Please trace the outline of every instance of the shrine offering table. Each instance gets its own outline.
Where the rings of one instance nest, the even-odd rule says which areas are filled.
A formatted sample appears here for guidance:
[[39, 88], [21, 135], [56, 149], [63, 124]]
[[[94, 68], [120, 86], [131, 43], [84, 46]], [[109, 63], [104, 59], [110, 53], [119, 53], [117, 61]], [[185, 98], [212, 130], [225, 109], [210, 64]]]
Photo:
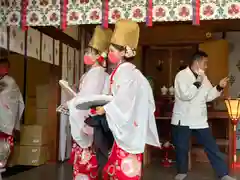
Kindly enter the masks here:
[[[224, 121], [227, 124], [225, 138], [223, 139], [217, 139], [217, 144], [220, 146], [228, 146], [224, 149], [227, 149], [228, 155], [228, 160], [230, 165], [231, 157], [231, 144], [232, 144], [230, 140], [232, 136], [230, 131], [229, 130], [231, 127], [231, 121], [229, 121], [228, 113], [224, 111], [209, 111], [208, 114], [209, 124], [211, 128], [212, 126], [212, 124], [218, 120]], [[171, 126], [170, 124], [172, 113], [165, 113], [164, 116], [158, 117], [156, 117], [156, 121], [159, 126], [161, 126], [161, 122], [164, 122], [165, 125], [166, 123]], [[146, 146], [145, 152], [144, 155], [144, 165], [147, 165], [151, 163], [151, 148], [154, 148], [150, 146]], [[190, 142], [189, 161], [189, 169], [191, 169], [192, 161], [191, 155], [192, 153], [192, 142]], [[162, 137], [159, 138], [162, 139]], [[171, 132], [171, 129], [170, 130]], [[214, 133], [213, 134], [214, 136]]]

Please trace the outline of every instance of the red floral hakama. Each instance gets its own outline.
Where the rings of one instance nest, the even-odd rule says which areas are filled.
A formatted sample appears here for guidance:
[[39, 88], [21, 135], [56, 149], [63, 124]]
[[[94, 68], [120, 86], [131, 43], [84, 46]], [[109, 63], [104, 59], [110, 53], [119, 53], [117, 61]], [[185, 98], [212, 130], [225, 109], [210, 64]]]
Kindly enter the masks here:
[[13, 151], [14, 145], [14, 139], [12, 135], [8, 135], [4, 133], [0, 132], [0, 141], [4, 141], [8, 143], [10, 148], [8, 152], [6, 151], [7, 152], [3, 152], [1, 153], [6, 153], [1, 155], [3, 158], [4, 159], [0, 159], [0, 168], [2, 168], [6, 165], [8, 157], [9, 157], [11, 152]]
[[104, 180], [140, 180], [141, 178], [142, 166], [142, 162], [143, 154], [130, 154], [123, 150], [115, 143], [112, 150], [111, 154], [110, 154], [108, 162], [104, 168], [103, 172], [104, 178]]
[[72, 140], [72, 147], [69, 161], [68, 162], [72, 165], [73, 165], [75, 157], [75, 152], [77, 144], [73, 141], [75, 140]]
[[83, 149], [75, 143], [72, 150], [74, 153], [75, 159], [74, 157], [73, 170], [73, 179], [76, 180], [97, 180], [98, 170], [98, 165], [96, 157], [96, 154], [89, 148]]

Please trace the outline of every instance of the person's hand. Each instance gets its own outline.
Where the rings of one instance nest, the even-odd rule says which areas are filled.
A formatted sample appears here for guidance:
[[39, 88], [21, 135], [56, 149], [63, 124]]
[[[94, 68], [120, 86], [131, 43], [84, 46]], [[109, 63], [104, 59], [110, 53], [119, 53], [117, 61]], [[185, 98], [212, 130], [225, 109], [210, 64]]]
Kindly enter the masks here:
[[221, 88], [225, 88], [227, 86], [229, 79], [230, 78], [227, 77], [223, 78], [221, 81], [220, 79], [219, 85]]
[[105, 109], [101, 106], [96, 108], [96, 113], [97, 115], [101, 115], [105, 114]]

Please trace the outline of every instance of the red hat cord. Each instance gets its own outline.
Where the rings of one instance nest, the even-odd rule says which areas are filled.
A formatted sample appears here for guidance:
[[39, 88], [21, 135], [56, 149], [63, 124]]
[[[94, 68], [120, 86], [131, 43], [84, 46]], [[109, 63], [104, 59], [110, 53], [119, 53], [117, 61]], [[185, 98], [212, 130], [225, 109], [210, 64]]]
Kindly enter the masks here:
[[97, 60], [99, 64], [100, 62], [102, 64], [107, 57], [107, 53], [103, 52]]

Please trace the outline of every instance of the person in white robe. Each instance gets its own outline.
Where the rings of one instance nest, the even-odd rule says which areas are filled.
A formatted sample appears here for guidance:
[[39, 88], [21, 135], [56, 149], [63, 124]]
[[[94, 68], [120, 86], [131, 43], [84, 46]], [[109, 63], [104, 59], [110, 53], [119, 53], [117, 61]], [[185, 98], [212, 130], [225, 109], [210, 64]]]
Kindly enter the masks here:
[[20, 122], [25, 106], [24, 104], [22, 95], [18, 86], [15, 81], [12, 77], [8, 75], [10, 64], [7, 58], [2, 58], [4, 59], [0, 59], [0, 158], [1, 156], [0, 163], [0, 168], [4, 167], [6, 164], [8, 157], [9, 156], [14, 145], [14, 132], [15, 130], [19, 131], [20, 129]]
[[175, 178], [177, 180], [182, 180], [186, 179], [188, 170], [188, 156], [190, 139], [192, 134], [197, 138], [198, 142], [202, 144], [206, 153], [207, 154], [212, 166], [216, 172], [217, 176], [222, 180], [235, 180], [228, 175], [228, 168], [211, 132], [208, 123], [207, 106], [207, 102], [213, 101], [215, 99], [220, 96], [223, 90], [227, 85], [228, 81], [228, 77], [224, 78], [220, 81], [218, 85], [213, 87], [204, 71], [207, 69], [208, 55], [202, 51], [197, 51], [193, 56], [191, 62], [189, 66], [182, 70], [176, 75], [174, 84], [175, 88], [175, 102], [173, 111], [172, 122], [171, 120], [172, 127], [172, 131], [173, 143], [176, 149], [176, 160], [177, 174]]
[[130, 20], [121, 20], [116, 23], [112, 38], [108, 56], [109, 61], [117, 65], [110, 76], [110, 91], [113, 96], [113, 100], [104, 106], [97, 108], [97, 114], [101, 115], [105, 114], [109, 128], [111, 129], [115, 141], [110, 155], [109, 160], [104, 169], [104, 180], [110, 179], [127, 180], [138, 180], [141, 178], [142, 164], [142, 160], [145, 147], [146, 144], [153, 146], [160, 147], [159, 139], [154, 115], [155, 109], [155, 103], [151, 87], [148, 81], [136, 67], [136, 66], [129, 62], [135, 57], [138, 44], [140, 30], [138, 24]]
[[112, 32], [110, 29], [104, 29], [100, 26], [96, 26], [93, 36], [89, 44], [84, 56], [84, 64], [90, 67], [88, 71], [83, 75], [80, 81], [79, 90], [76, 98], [74, 98], [68, 102], [69, 114], [70, 114], [69, 118], [70, 122], [72, 136], [75, 142], [73, 146], [73, 150], [74, 162], [73, 166], [74, 171], [73, 175], [75, 180], [81, 179], [85, 178], [90, 180], [97, 179], [98, 171], [98, 167], [95, 153], [94, 153], [92, 148], [93, 142], [93, 128], [89, 126], [84, 122], [89, 115], [89, 110], [80, 110], [76, 109], [75, 102], [78, 97], [82, 97], [90, 95], [106, 93], [106, 91], [108, 84], [109, 75], [105, 71], [105, 60], [103, 55], [108, 49]]

